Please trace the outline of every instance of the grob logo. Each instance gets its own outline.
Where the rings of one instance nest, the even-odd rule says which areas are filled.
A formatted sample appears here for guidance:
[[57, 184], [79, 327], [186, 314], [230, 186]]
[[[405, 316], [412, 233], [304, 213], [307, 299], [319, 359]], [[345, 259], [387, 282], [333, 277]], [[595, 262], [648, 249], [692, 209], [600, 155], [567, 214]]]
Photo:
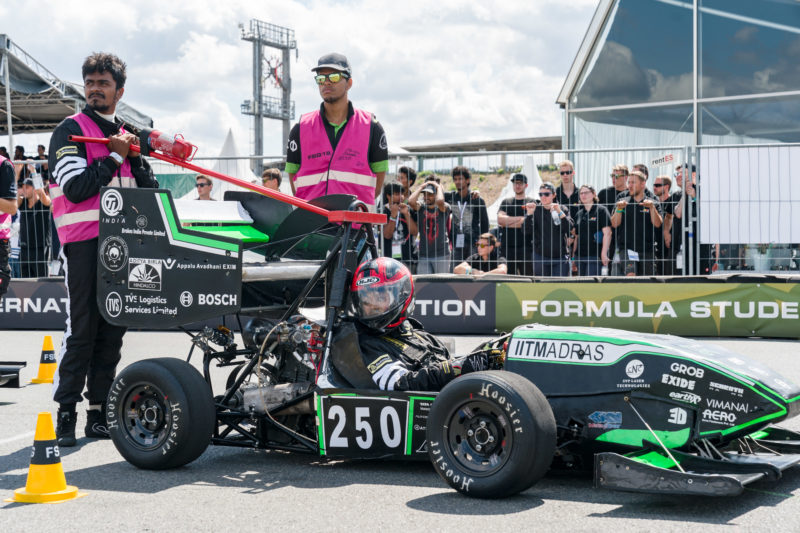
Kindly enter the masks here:
[[188, 291], [183, 291], [180, 295], [179, 300], [182, 306], [187, 307], [191, 306], [193, 302], [193, 298], [192, 294]]
[[119, 271], [125, 264], [128, 257], [128, 250], [127, 245], [121, 238], [114, 236], [110, 236], [104, 240], [100, 248], [100, 256], [102, 264], [110, 271]]
[[111, 189], [113, 190], [108, 190], [103, 194], [101, 202], [101, 208], [106, 215], [112, 217], [117, 215], [120, 213], [123, 204], [121, 195], [118, 191]]
[[677, 373], [687, 375], [691, 377], [702, 378], [704, 377], [704, 369], [686, 365], [678, 362], [673, 362], [670, 367], [670, 370]]
[[626, 373], [629, 378], [638, 378], [643, 374], [644, 370], [644, 365], [639, 359], [634, 359], [627, 364], [625, 370]]
[[107, 295], [105, 302], [105, 307], [108, 315], [112, 317], [118, 317], [122, 310], [122, 299], [117, 292], [112, 292]]

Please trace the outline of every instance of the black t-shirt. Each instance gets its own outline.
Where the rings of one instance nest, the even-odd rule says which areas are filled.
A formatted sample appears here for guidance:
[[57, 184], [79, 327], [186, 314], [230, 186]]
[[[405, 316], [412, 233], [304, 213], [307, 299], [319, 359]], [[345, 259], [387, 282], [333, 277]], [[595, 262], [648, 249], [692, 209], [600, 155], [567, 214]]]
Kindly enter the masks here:
[[576, 185], [573, 190], [572, 194], [568, 196], [566, 194], [563, 190], [562, 186], [556, 187], [555, 202], [566, 207], [565, 212], [571, 216], [574, 219], [577, 213], [578, 208], [582, 207], [579, 197], [579, 189]]
[[601, 256], [603, 241], [603, 228], [611, 226], [609, 211], [603, 205], [593, 204], [589, 212], [582, 206], [576, 215], [575, 226], [575, 230], [577, 234], [577, 240], [576, 257], [595, 257], [599, 258]]
[[598, 203], [606, 208], [611, 215], [614, 211], [617, 198], [620, 194], [627, 195], [628, 192], [626, 188], [619, 192], [612, 186], [608, 187], [603, 189], [598, 194]]
[[[629, 195], [624, 195], [619, 198], [624, 199], [629, 203], [622, 214], [622, 222], [617, 235], [620, 249], [629, 249], [641, 253], [654, 254], [656, 245], [660, 240], [661, 227], [657, 228], [653, 225], [649, 211]], [[654, 207], [663, 216], [661, 204], [658, 199], [646, 193], [643, 199], [649, 199], [653, 201]]]
[[[521, 249], [526, 247], [530, 250], [531, 237], [529, 232], [530, 226], [523, 223], [522, 227], [516, 228], [505, 227], [501, 228], [503, 235], [501, 240], [503, 244], [504, 249], [509, 248]], [[526, 197], [522, 199], [517, 199], [513, 197], [502, 200], [499, 210], [504, 212], [507, 216], [514, 217], [526, 216], [525, 204], [534, 202], [534, 199]]]
[[487, 260], [485, 260], [477, 253], [470, 256], [465, 260], [473, 270], [477, 270], [485, 273], [495, 269], [502, 264], [507, 264], [505, 257], [498, 257], [498, 253], [495, 248], [490, 254]]
[[[387, 257], [392, 257], [405, 263], [415, 260], [414, 253], [414, 240], [411, 235], [409, 227], [403, 214], [398, 211], [398, 215], [395, 224], [395, 230], [391, 239], [383, 238], [383, 255]], [[387, 220], [391, 220], [391, 209], [388, 205], [383, 208], [383, 213], [387, 216]], [[415, 222], [417, 213], [413, 210], [409, 208], [409, 215]], [[393, 247], [399, 245], [400, 251], [399, 256]]]
[[490, 230], [486, 204], [482, 198], [473, 198], [471, 194], [467, 195], [466, 199], [462, 198], [458, 191], [444, 192], [444, 201], [450, 205], [452, 214], [452, 232], [453, 246], [457, 248], [457, 235], [464, 233], [464, 248], [468, 249], [471, 254], [474, 249], [474, 244], [480, 235]]
[[37, 200], [33, 207], [28, 207], [28, 200], [24, 199], [22, 203], [19, 207], [20, 225], [20, 248], [45, 248], [51, 246], [51, 234], [50, 209]]
[[533, 237], [533, 243], [534, 251], [545, 258], [552, 259], [564, 259], [568, 254], [568, 250], [566, 240], [573, 226], [573, 221], [566, 212], [566, 208], [564, 208], [565, 217], [560, 219], [560, 224], [555, 224], [550, 210], [539, 204], [532, 215], [525, 220], [530, 220], [532, 224], [531, 232]]
[[17, 197], [17, 184], [13, 164], [6, 160], [0, 167], [0, 198], [7, 199], [12, 199], [16, 201]]

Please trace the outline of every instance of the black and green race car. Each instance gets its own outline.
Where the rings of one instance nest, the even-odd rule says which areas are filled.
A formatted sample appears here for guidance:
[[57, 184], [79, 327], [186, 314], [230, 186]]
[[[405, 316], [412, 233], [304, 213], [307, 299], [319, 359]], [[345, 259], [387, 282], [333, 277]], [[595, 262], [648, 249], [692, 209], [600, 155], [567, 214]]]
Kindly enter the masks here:
[[[320, 199], [316, 209], [329, 215], [292, 213], [273, 234], [266, 219], [262, 238], [274, 244], [268, 264], [242, 268], [243, 239], [224, 234], [220, 225], [186, 227], [167, 190], [103, 189], [101, 204], [98, 304], [108, 322], [138, 327], [180, 325], [230, 312], [240, 321], [243, 347], [238, 346], [230, 329], [205, 325], [191, 335], [192, 348], [203, 352], [202, 374], [186, 361], [174, 358], [149, 359], [132, 364], [117, 376], [108, 398], [108, 424], [115, 447], [131, 463], [141, 468], [166, 469], [190, 463], [211, 444], [314, 453], [326, 458], [429, 459], [440, 476], [457, 491], [475, 497], [505, 497], [529, 488], [551, 468], [593, 470], [596, 487], [670, 494], [736, 495], [753, 480], [778, 478], [783, 470], [800, 462], [800, 435], [772, 425], [797, 414], [800, 388], [774, 372], [738, 354], [684, 338], [596, 328], [528, 325], [478, 345], [492, 363], [490, 370], [459, 376], [439, 392], [383, 391], [376, 388], [360, 354], [356, 331], [347, 313], [349, 277], [368, 252], [376, 256], [372, 213], [365, 213], [363, 204]], [[242, 308], [243, 286], [261, 276], [283, 283], [297, 273], [304, 280], [298, 292], [264, 290], [268, 303]], [[322, 248], [317, 262], [283, 256], [287, 250], [310, 252]], [[310, 299], [324, 304], [322, 317], [309, 316]], [[277, 212], [262, 205], [252, 210], [252, 220]], [[224, 380], [211, 379], [218, 370], [228, 374]]]

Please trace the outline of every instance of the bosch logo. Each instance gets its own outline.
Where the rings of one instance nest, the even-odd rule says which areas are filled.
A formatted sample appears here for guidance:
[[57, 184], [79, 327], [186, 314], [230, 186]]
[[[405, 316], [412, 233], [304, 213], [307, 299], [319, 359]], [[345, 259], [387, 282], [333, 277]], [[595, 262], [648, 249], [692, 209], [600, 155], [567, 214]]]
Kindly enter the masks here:
[[234, 294], [198, 294], [198, 305], [212, 305], [235, 306], [238, 304], [238, 297]]
[[193, 302], [193, 298], [192, 294], [188, 291], [184, 291], [179, 295], [179, 300], [182, 306], [187, 307], [191, 306]]
[[111, 189], [104, 192], [101, 201], [101, 207], [103, 212], [108, 216], [112, 217], [118, 215], [122, 209], [123, 204], [121, 195], [117, 190]]
[[135, 222], [138, 228], [143, 229], [147, 227], [148, 223], [148, 219], [146, 215], [138, 215]]
[[644, 370], [644, 364], [640, 360], [634, 359], [627, 364], [625, 369], [626, 375], [630, 378], [638, 378], [643, 374]]
[[380, 280], [379, 278], [374, 276], [369, 276], [371, 277], [366, 277], [361, 279], [357, 281], [356, 285], [358, 286], [362, 286], [371, 284], [379, 282]]

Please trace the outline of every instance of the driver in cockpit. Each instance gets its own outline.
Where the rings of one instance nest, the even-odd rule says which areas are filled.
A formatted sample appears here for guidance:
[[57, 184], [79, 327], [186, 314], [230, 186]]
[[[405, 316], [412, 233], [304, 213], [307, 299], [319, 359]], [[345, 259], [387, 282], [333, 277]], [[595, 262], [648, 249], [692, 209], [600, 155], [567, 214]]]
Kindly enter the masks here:
[[437, 391], [461, 374], [488, 369], [487, 355], [480, 353], [452, 360], [446, 347], [434, 336], [423, 329], [421, 324], [408, 316], [413, 309], [414, 297], [413, 279], [407, 267], [398, 261], [388, 257], [380, 257], [362, 263], [355, 272], [351, 287], [352, 312], [358, 325], [359, 345], [363, 360], [377, 387], [383, 390], [408, 390]]

